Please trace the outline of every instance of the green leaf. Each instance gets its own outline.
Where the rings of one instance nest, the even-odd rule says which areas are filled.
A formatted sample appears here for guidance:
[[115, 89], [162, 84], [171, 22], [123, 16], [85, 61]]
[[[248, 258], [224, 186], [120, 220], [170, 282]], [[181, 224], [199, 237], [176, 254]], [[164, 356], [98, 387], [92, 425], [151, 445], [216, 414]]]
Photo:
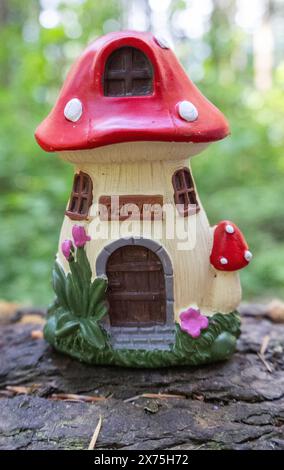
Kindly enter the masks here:
[[73, 261], [72, 260], [69, 264], [72, 275], [74, 281], [78, 286], [80, 290], [83, 289], [85, 283], [84, 276], [80, 267], [77, 262]]
[[103, 300], [105, 300], [105, 296], [107, 287], [107, 280], [103, 278], [96, 278], [93, 282], [90, 289], [90, 299], [89, 304], [88, 315], [92, 315], [92, 314], [95, 309], [97, 304], [98, 304]]
[[66, 291], [68, 302], [70, 309], [74, 315], [80, 315], [81, 297], [81, 293], [79, 289], [78, 291], [78, 287], [74, 282], [72, 275], [70, 273], [67, 275], [66, 282]]
[[46, 340], [52, 344], [53, 344], [55, 338], [55, 334], [57, 323], [55, 315], [51, 315], [48, 319], [44, 327], [43, 331], [44, 337]]
[[86, 342], [91, 346], [98, 349], [102, 349], [104, 348], [106, 344], [106, 340], [103, 332], [100, 326], [97, 322], [92, 319], [81, 319], [80, 322], [80, 329], [83, 337]]
[[64, 283], [66, 276], [66, 275], [62, 267], [57, 260], [56, 262], [55, 260], [54, 268], [58, 275], [62, 281]]
[[52, 273], [52, 282], [54, 291], [57, 297], [59, 302], [63, 307], [67, 307], [68, 306], [66, 292], [66, 278], [63, 280], [55, 266]]
[[93, 318], [97, 321], [101, 320], [108, 312], [109, 308], [108, 302], [104, 300], [95, 306], [94, 314], [93, 312]]
[[70, 312], [63, 311], [62, 313], [62, 311], [56, 314], [57, 320], [57, 325], [56, 329], [60, 329], [62, 327], [67, 323], [74, 320], [74, 318]]
[[88, 316], [88, 307], [90, 299], [90, 285], [86, 285], [83, 290], [82, 299], [82, 315], [86, 317]]
[[55, 330], [55, 336], [58, 337], [64, 337], [69, 335], [75, 331], [79, 326], [79, 321], [75, 320], [74, 320], [66, 322], [61, 328]]
[[79, 261], [74, 261], [70, 263], [70, 267], [73, 279], [74, 284], [76, 288], [78, 296], [80, 297], [80, 311], [83, 316], [87, 316], [88, 312], [88, 307], [90, 298], [89, 291], [91, 283], [91, 272], [89, 264], [83, 248], [78, 248], [78, 253]]
[[48, 306], [47, 311], [47, 316], [50, 317], [50, 316], [55, 314], [58, 310], [60, 307], [61, 309], [60, 304], [57, 297], [56, 297], [54, 301]]
[[90, 284], [91, 282], [92, 273], [89, 261], [86, 254], [84, 247], [78, 247], [77, 249], [76, 256], [76, 260], [81, 270], [85, 283]]

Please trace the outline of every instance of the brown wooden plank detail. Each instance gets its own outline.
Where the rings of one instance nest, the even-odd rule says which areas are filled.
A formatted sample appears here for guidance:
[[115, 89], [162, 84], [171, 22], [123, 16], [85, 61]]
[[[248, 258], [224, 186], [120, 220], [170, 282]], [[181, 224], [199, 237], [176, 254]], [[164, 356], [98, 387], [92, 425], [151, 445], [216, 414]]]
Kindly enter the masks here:
[[155, 301], [159, 300], [163, 298], [163, 294], [156, 292], [111, 292], [109, 296], [114, 300], [131, 300], [138, 301], [142, 300], [145, 301]]
[[109, 272], [128, 271], [160, 271], [161, 269], [161, 264], [157, 262], [148, 262], [150, 263], [144, 262], [128, 262], [122, 265], [118, 264], [115, 264], [111, 266], [109, 266]]
[[[162, 220], [163, 216], [163, 195], [118, 195], [112, 198], [112, 196], [103, 195], [99, 197], [99, 206], [105, 206], [105, 210], [100, 209], [100, 220], [105, 221], [115, 220], [124, 221], [131, 217], [132, 220]], [[113, 207], [111, 207], [112, 201], [113, 203]]]

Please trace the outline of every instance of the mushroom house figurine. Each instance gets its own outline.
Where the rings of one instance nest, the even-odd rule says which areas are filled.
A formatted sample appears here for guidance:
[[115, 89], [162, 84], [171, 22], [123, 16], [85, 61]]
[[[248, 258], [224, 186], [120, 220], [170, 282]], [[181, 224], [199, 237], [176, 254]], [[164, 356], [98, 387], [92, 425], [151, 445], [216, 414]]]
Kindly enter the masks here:
[[107, 34], [91, 44], [72, 67], [53, 109], [35, 132], [37, 143], [47, 152], [57, 152], [63, 160], [75, 167], [74, 179], [62, 226], [58, 252], [52, 275], [55, 299], [49, 310], [44, 332], [45, 338], [59, 351], [91, 364], [107, 364], [131, 367], [156, 367], [174, 365], [195, 365], [228, 359], [234, 351], [241, 330], [237, 308], [242, 297], [238, 271], [250, 263], [252, 255], [242, 234], [233, 222], [225, 220], [211, 228], [198, 195], [189, 162], [191, 157], [203, 151], [209, 144], [224, 138], [229, 134], [229, 126], [223, 114], [205, 98], [188, 77], [166, 41], [148, 32], [122, 31]]

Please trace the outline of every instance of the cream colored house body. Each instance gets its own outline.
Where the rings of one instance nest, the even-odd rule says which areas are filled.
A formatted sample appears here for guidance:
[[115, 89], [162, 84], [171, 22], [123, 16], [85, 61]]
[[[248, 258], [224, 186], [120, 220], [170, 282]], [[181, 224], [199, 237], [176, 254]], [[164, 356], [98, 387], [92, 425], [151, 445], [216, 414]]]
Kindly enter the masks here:
[[[103, 273], [100, 269], [97, 273], [97, 261], [104, 248], [119, 240], [114, 238], [116, 233], [127, 239], [133, 237], [153, 240], [168, 254], [172, 264], [173, 278], [173, 293], [167, 294], [173, 301], [175, 320], [178, 321], [180, 313], [192, 305], [198, 306], [204, 313], [211, 314], [218, 312], [229, 313], [237, 308], [241, 299], [241, 290], [238, 272], [217, 271], [210, 263], [210, 254], [212, 249], [214, 228], [210, 226], [199, 196], [197, 196], [200, 210], [186, 219], [174, 209], [175, 222], [185, 228], [182, 234], [189, 233], [188, 248], [184, 240], [178, 238], [176, 231], [167, 235], [166, 230], [166, 214], [162, 221], [134, 221], [130, 224], [125, 221], [101, 221], [97, 209], [100, 197], [104, 195], [162, 195], [164, 204], [170, 204], [175, 209], [172, 176], [178, 170], [190, 166], [189, 160], [190, 154], [201, 151], [203, 146], [196, 144], [178, 143], [141, 142], [126, 144], [117, 144], [101, 149], [76, 152], [63, 152], [60, 157], [74, 164], [75, 173], [83, 172], [91, 176], [93, 189], [92, 199], [93, 203], [90, 208], [88, 220], [82, 222], [92, 239], [87, 251], [94, 277]], [[79, 223], [71, 219], [66, 214], [62, 227], [59, 245], [72, 236], [72, 226]], [[66, 260], [59, 249], [58, 255], [62, 264], [67, 268]], [[153, 238], [154, 223], [158, 239]], [[170, 218], [170, 226], [174, 221]]]

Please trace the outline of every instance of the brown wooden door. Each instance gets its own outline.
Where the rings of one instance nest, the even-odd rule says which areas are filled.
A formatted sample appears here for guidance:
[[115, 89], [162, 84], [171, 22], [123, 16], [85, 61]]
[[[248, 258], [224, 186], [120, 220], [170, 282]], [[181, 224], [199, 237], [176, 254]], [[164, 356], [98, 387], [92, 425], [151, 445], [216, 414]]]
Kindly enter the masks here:
[[156, 254], [145, 247], [129, 245], [118, 249], [110, 255], [107, 264], [107, 274], [109, 283], [108, 292], [108, 298], [110, 305], [110, 322], [112, 326], [148, 326], [158, 324], [164, 324], [166, 321], [166, 302], [165, 285], [163, 267], [161, 262]]

